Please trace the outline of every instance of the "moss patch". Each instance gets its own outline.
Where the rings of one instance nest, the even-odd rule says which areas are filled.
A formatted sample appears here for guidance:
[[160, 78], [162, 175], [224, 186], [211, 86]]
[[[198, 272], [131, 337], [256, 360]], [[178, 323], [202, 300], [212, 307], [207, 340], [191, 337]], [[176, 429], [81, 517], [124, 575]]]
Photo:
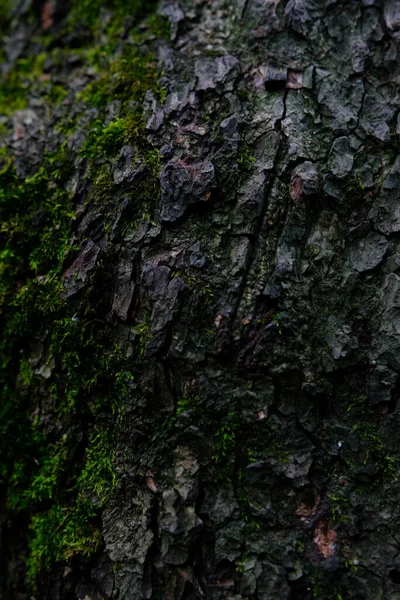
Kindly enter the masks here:
[[[29, 541], [25, 558], [28, 587], [40, 594], [47, 573], [53, 571], [56, 563], [88, 558], [100, 549], [102, 542], [98, 521], [99, 512], [118, 482], [113, 449], [134, 374], [135, 358], [140, 360], [147, 330], [140, 331], [134, 357], [130, 355], [123, 344], [112, 343], [114, 325], [109, 319], [113, 272], [117, 251], [111, 238], [82, 291], [71, 299], [66, 297], [63, 272], [72, 264], [85, 242], [76, 232], [76, 199], [65, 188], [74, 179], [76, 154], [68, 137], [84, 128], [85, 136], [77, 158], [86, 165], [86, 210], [97, 205], [105, 234], [111, 234], [120, 196], [128, 203], [120, 217], [122, 233], [156, 206], [159, 196], [160, 151], [147, 142], [142, 109], [143, 98], [150, 88], [161, 101], [164, 97], [149, 40], [148, 49], [140, 48], [153, 32], [168, 33], [163, 20], [153, 15], [139, 34], [134, 25], [157, 6], [157, 2], [72, 2], [68, 28], [90, 29], [92, 42], [74, 49], [47, 49], [55, 40], [40, 37], [33, 44], [44, 51], [19, 60], [4, 78], [0, 93], [0, 114], [8, 115], [29, 105], [31, 97], [35, 97], [35, 109], [47, 124], [53, 152], [41, 157], [41, 166], [29, 177], [19, 175], [13, 156], [5, 150], [0, 156], [0, 385], [0, 482], [11, 519], [29, 521]], [[123, 145], [132, 146], [132, 169], [141, 169], [142, 175], [130, 190], [114, 183], [112, 171]], [[95, 75], [80, 94], [67, 87], [69, 57], [84, 79], [88, 67]], [[120, 112], [111, 121], [107, 112], [111, 99], [119, 101]], [[92, 120], [81, 126], [81, 118], [89, 109], [98, 109]], [[119, 35], [125, 26], [130, 32], [129, 42], [121, 44]], [[5, 140], [8, 131], [0, 131]]]

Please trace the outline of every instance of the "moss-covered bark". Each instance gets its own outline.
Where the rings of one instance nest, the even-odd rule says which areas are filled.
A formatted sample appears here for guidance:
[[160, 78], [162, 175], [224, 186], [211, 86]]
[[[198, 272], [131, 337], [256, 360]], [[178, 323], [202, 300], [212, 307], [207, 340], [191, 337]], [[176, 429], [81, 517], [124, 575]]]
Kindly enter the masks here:
[[395, 0], [181, 1], [36, 1], [1, 5], [0, 26], [4, 32], [0, 97], [0, 385], [1, 598], [163, 600], [202, 598], [240, 600], [397, 599], [400, 577], [398, 525], [399, 521], [399, 267], [399, 10]]

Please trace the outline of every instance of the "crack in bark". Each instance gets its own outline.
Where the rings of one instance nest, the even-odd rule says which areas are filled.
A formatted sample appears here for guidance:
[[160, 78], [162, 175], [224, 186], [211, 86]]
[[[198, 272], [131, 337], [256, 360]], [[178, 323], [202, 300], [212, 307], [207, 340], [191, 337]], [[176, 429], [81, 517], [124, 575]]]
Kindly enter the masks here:
[[[230, 316], [230, 329], [232, 329], [234, 323], [245, 291], [248, 279], [255, 257], [255, 251], [258, 240], [263, 224], [268, 204], [268, 198], [278, 177], [277, 172], [277, 168], [281, 155], [282, 140], [280, 139], [277, 151], [275, 155], [271, 172], [271, 176], [263, 196], [263, 200], [258, 217], [257, 217], [254, 230], [252, 234], [253, 238], [251, 245], [247, 253], [245, 261], [244, 274], [238, 290], [238, 296], [235, 301], [233, 310]], [[276, 121], [274, 131], [279, 132], [281, 123], [285, 119], [286, 113], [286, 101], [289, 90], [286, 88], [283, 98], [283, 104], [284, 106], [282, 116]]]

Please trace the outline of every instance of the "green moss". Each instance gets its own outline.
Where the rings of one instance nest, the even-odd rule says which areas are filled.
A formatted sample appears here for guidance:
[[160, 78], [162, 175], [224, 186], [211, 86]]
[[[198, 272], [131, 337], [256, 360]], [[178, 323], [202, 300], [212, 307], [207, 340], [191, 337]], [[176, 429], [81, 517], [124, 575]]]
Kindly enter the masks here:
[[0, 27], [4, 26], [8, 22], [9, 12], [12, 8], [13, 4], [12, 0], [3, 0], [0, 4]]
[[[96, 120], [92, 125], [88, 135], [79, 153], [83, 157], [89, 159], [93, 162], [103, 158], [115, 156], [121, 148], [123, 144], [131, 143], [137, 148], [137, 156], [136, 161], [137, 165], [144, 163], [149, 170], [151, 175], [158, 177], [160, 170], [160, 155], [159, 151], [148, 144], [145, 135], [145, 131], [144, 124], [140, 116], [133, 116], [123, 118], [119, 118], [107, 124], [100, 120]], [[96, 184], [103, 185], [100, 179]]]
[[43, 65], [46, 55], [42, 53], [38, 55], [19, 59], [14, 66], [6, 75], [0, 76], [0, 114], [4, 115], [8, 115], [27, 106], [28, 102], [28, 95], [34, 86], [40, 85], [40, 77], [43, 73]]
[[250, 94], [248, 90], [246, 89], [238, 89], [236, 93], [240, 101], [245, 102], [249, 100]]
[[98, 550], [102, 540], [100, 532], [91, 520], [93, 515], [87, 503], [78, 502], [73, 506], [67, 507], [58, 505], [54, 505], [46, 511], [36, 514], [32, 519], [30, 529], [29, 556], [27, 562], [27, 574], [28, 580], [33, 590], [38, 590], [38, 578], [42, 573], [50, 571], [55, 563], [67, 560], [78, 554], [84, 557], [90, 556]]
[[88, 135], [79, 153], [82, 157], [95, 160], [103, 156], [112, 156], [121, 146], [124, 140], [126, 133], [126, 127], [123, 119], [118, 119], [106, 125], [100, 120], [95, 121], [91, 127]]
[[120, 0], [73, 0], [71, 9], [69, 15], [69, 25], [71, 30], [77, 27], [90, 29], [94, 34], [101, 28], [102, 12], [106, 10], [112, 11], [114, 22], [108, 27], [113, 29], [122, 26], [124, 20], [128, 17], [137, 22], [142, 19], [150, 12], [154, 10], [158, 4], [158, 0], [128, 0], [124, 2]]
[[115, 58], [105, 53], [103, 57], [103, 63], [98, 67], [99, 73], [98, 77], [92, 82], [78, 95], [79, 99], [98, 108], [105, 108], [111, 99], [119, 100], [125, 104], [137, 102], [143, 100], [145, 93], [151, 89], [162, 99], [165, 93], [159, 82], [159, 76], [154, 58], [151, 53], [141, 54], [136, 46], [125, 45], [121, 53]]
[[[0, 39], [4, 39], [8, 33], [10, 21], [10, 11], [12, 8], [13, 4], [12, 0], [3, 0], [0, 3]], [[5, 59], [5, 53], [3, 49], [3, 44], [0, 44], [0, 62], [3, 62]]]
[[142, 313], [141, 320], [135, 325], [135, 329], [137, 336], [138, 340], [138, 344], [137, 344], [139, 356], [142, 359], [145, 355], [146, 348], [148, 341], [152, 338], [151, 329], [151, 315], [149, 311], [145, 310]]
[[[0, 173], [0, 216], [2, 222], [0, 256], [0, 313], [2, 324], [0, 347], [0, 374], [1, 392], [0, 415], [0, 481], [8, 487], [7, 504], [10, 511], [33, 511], [28, 569], [32, 581], [38, 578], [40, 569], [49, 567], [52, 561], [64, 559], [72, 552], [88, 552], [89, 544], [93, 548], [93, 533], [83, 499], [79, 510], [73, 500], [73, 495], [84, 493], [78, 488], [96, 484], [96, 490], [110, 485], [103, 464], [96, 471], [93, 467], [93, 452], [88, 451], [91, 479], [80, 478], [78, 483], [72, 484], [73, 492], [60, 492], [65, 485], [64, 472], [71, 469], [70, 460], [71, 443], [64, 435], [50, 444], [33, 412], [37, 383], [26, 357], [29, 353], [30, 341], [43, 335], [43, 329], [54, 326], [54, 336], [61, 335], [65, 343], [69, 340], [69, 318], [61, 316], [68, 310], [62, 296], [61, 267], [69, 245], [70, 230], [75, 214], [71, 209], [69, 196], [57, 183], [64, 177], [68, 156], [62, 152], [46, 160], [35, 175], [22, 179], [18, 177], [10, 160]], [[59, 394], [60, 401], [68, 403], [71, 411], [76, 410], [78, 394], [71, 400], [78, 387], [75, 377], [68, 383], [66, 395]], [[43, 513], [41, 507], [45, 503], [51, 503], [51, 508]], [[96, 364], [97, 370], [104, 370], [104, 359]], [[100, 447], [97, 438], [93, 443], [98, 452]], [[88, 472], [83, 465], [81, 473]], [[78, 481], [80, 469], [74, 478]]]
[[149, 34], [157, 39], [161, 39], [168, 40], [171, 38], [171, 27], [169, 22], [166, 18], [161, 16], [156, 13], [152, 13], [147, 19], [146, 23], [149, 29]]
[[[30, 519], [29, 544], [26, 565], [31, 588], [40, 590], [45, 574], [52, 571], [56, 563], [89, 556], [98, 550], [102, 542], [97, 523], [99, 512], [118, 482], [113, 449], [133, 376], [134, 362], [123, 346], [114, 345], [112, 325], [107, 320], [115, 252], [111, 241], [83, 290], [71, 300], [65, 297], [63, 270], [76, 259], [77, 249], [71, 243], [75, 214], [71, 196], [64, 188], [71, 176], [76, 154], [68, 150], [67, 137], [79, 127], [79, 115], [92, 105], [98, 108], [98, 117], [87, 128], [80, 156], [88, 160], [89, 195], [87, 202], [101, 205], [105, 232], [109, 232], [115, 219], [115, 207], [109, 200], [121, 193], [113, 180], [110, 164], [125, 143], [134, 149], [133, 168], [141, 167], [144, 175], [133, 189], [122, 190], [129, 203], [121, 219], [122, 231], [151, 214], [159, 199], [160, 152], [148, 142], [141, 106], [145, 93], [152, 88], [161, 102], [165, 97], [151, 50], [146, 53], [142, 45], [146, 36], [165, 36], [168, 32], [165, 21], [154, 15], [148, 20], [145, 35], [131, 29], [130, 41], [121, 46], [119, 36], [125, 18], [130, 12], [136, 21], [155, 8], [157, 2], [127, 2], [73, 2], [69, 25], [91, 30], [93, 36], [101, 35], [101, 42], [91, 49], [74, 49], [86, 69], [90, 66], [97, 70], [97, 77], [71, 105], [62, 101], [74, 92], [58, 84], [57, 71], [62, 73], [71, 51], [59, 49], [20, 60], [3, 80], [0, 92], [0, 113], [7, 115], [27, 106], [31, 95], [43, 100], [43, 108], [51, 119], [53, 106], [57, 105], [57, 126], [60, 132], [58, 148], [42, 158], [41, 166], [29, 177], [19, 176], [10, 157], [4, 151], [0, 156], [0, 308], [1, 329], [0, 350], [0, 482], [7, 490], [7, 509], [17, 520], [21, 514]], [[144, 310], [142, 320], [137, 323], [136, 359], [142, 358], [150, 333], [150, 314]], [[120, 116], [109, 123], [105, 116], [111, 99], [120, 100]], [[48, 378], [42, 377], [34, 370], [45, 363], [50, 366]], [[53, 69], [51, 75], [43, 72], [44, 59], [52, 57]], [[31, 359], [35, 344], [42, 348], [38, 363]], [[42, 38], [34, 43], [45, 49], [51, 40]], [[49, 434], [45, 426], [49, 422], [57, 424]], [[104, 9], [112, 10], [103, 23]]]
[[215, 444], [214, 447], [214, 458], [217, 464], [224, 461], [229, 457], [235, 455], [235, 449], [237, 441], [237, 434], [241, 424], [240, 416], [236, 412], [231, 412], [226, 419], [215, 432], [214, 437]]
[[272, 317], [272, 321], [276, 324], [278, 331], [279, 335], [282, 335], [282, 327], [280, 319], [282, 314], [281, 312], [276, 312], [278, 313], [274, 313]]
[[[35, 504], [54, 499], [57, 494], [57, 489], [60, 482], [60, 475], [66, 463], [68, 449], [66, 436], [64, 434], [57, 443], [46, 447], [46, 440], [44, 435], [40, 433], [39, 429], [33, 424], [31, 438], [35, 439], [34, 458], [35, 467], [28, 470], [26, 462], [17, 461], [14, 465], [14, 470], [9, 482], [9, 491], [7, 501], [8, 509], [17, 510], [25, 509]], [[25, 484], [30, 480], [28, 486]]]
[[[14, 464], [14, 471], [9, 481], [8, 507], [12, 510], [33, 509], [30, 537], [30, 552], [28, 556], [28, 568], [30, 581], [33, 587], [39, 584], [42, 572], [49, 571], [53, 563], [68, 559], [77, 554], [85, 556], [96, 551], [101, 540], [100, 534], [93, 521], [99, 509], [105, 502], [116, 485], [118, 480], [113, 464], [114, 448], [113, 432], [122, 412], [122, 407], [132, 376], [123, 353], [117, 348], [111, 348], [109, 352], [96, 341], [90, 322], [83, 329], [82, 338], [77, 335], [79, 329], [71, 319], [64, 318], [54, 321], [51, 350], [61, 363], [55, 369], [52, 395], [57, 398], [58, 418], [70, 423], [68, 427], [70, 439], [64, 434], [55, 444], [49, 445], [36, 420], [29, 422], [30, 428], [24, 442], [26, 453], [28, 440], [31, 459], [24, 455]], [[89, 402], [91, 414], [109, 415], [108, 426], [95, 425], [90, 433], [83, 461], [70, 463], [74, 450], [74, 423], [82, 412], [86, 412]], [[43, 502], [52, 506], [43, 512]], [[28, 384], [31, 378], [25, 378]]]
[[394, 457], [388, 454], [386, 450], [382, 439], [378, 431], [377, 423], [364, 421], [354, 425], [353, 429], [359, 439], [365, 447], [365, 455], [362, 463], [365, 465], [371, 462], [378, 468], [378, 473], [372, 485], [377, 486], [397, 480], [397, 462]]
[[[56, 163], [43, 165], [35, 175], [22, 180], [17, 175], [11, 161], [7, 165], [0, 173], [0, 211], [2, 244], [0, 258], [0, 271], [2, 275], [0, 285], [0, 310], [7, 298], [13, 296], [12, 304], [16, 306], [26, 304], [24, 297], [35, 282], [27, 279], [41, 273], [47, 273], [62, 261], [69, 237], [70, 222], [75, 216], [71, 210], [68, 195], [64, 190], [56, 187], [57, 177], [54, 171]], [[16, 278], [24, 283], [16, 295], [13, 284]]]
[[344, 196], [342, 202], [342, 207], [345, 212], [353, 211], [352, 210], [361, 203], [365, 206], [366, 198], [366, 192], [362, 183], [361, 182], [359, 173], [356, 177], [350, 176], [345, 179], [343, 183], [343, 190]]
[[187, 268], [189, 269], [175, 271], [173, 275], [174, 278], [178, 277], [182, 278], [185, 282], [188, 288], [197, 296], [204, 300], [207, 305], [211, 305], [214, 299], [214, 294], [212, 289], [208, 283], [204, 280], [196, 269]]
[[[109, 352], [95, 338], [91, 321], [84, 327], [76, 328], [74, 322], [66, 317], [53, 322], [51, 349], [59, 363], [56, 367], [51, 388], [53, 397], [57, 398], [56, 410], [58, 418], [68, 423], [69, 438], [64, 434], [53, 444], [49, 445], [45, 435], [41, 431], [38, 419], [27, 419], [23, 436], [20, 440], [23, 452], [14, 463], [13, 471], [8, 482], [8, 508], [13, 511], [28, 509], [33, 512], [30, 534], [30, 550], [27, 561], [30, 581], [33, 587], [39, 585], [42, 572], [49, 571], [54, 563], [68, 559], [77, 554], [85, 556], [96, 551], [101, 540], [100, 534], [94, 524], [93, 519], [116, 485], [118, 480], [113, 464], [114, 448], [113, 432], [122, 412], [122, 408], [132, 376], [123, 353], [117, 348], [111, 348]], [[86, 451], [82, 460], [71, 462], [74, 451], [74, 430], [78, 425], [79, 415], [86, 412], [89, 405], [91, 415], [108, 415], [107, 426], [95, 425], [89, 435]], [[27, 373], [29, 367], [24, 363], [23, 368], [25, 384], [31, 385], [32, 379]], [[51, 503], [51, 507], [43, 511], [43, 505]], [[82, 329], [82, 337], [76, 334]]]
[[177, 400], [176, 415], [178, 416], [190, 410], [197, 410], [199, 407], [199, 398], [196, 396], [183, 396]]
[[63, 87], [59, 85], [54, 85], [50, 83], [45, 90], [46, 100], [52, 104], [57, 105], [61, 103], [67, 96], [68, 94], [67, 90]]
[[242, 575], [244, 570], [244, 568], [248, 560], [248, 557], [246, 553], [244, 553], [237, 562], [236, 565], [236, 572], [238, 575]]
[[360, 180], [360, 176], [358, 175], [357, 177], [349, 178], [346, 183], [345, 185], [345, 189], [346, 195], [350, 197], [350, 199], [353, 197], [357, 197], [364, 193], [364, 187], [361, 182]]
[[102, 506], [117, 483], [117, 476], [113, 466], [114, 449], [112, 435], [109, 431], [96, 426], [90, 436], [89, 443], [86, 452], [86, 457], [85, 464], [79, 477], [77, 482], [77, 486], [81, 494], [89, 497], [93, 494], [97, 495], [96, 504]]
[[246, 172], [250, 171], [256, 160], [248, 146], [244, 146], [239, 149], [237, 161], [238, 166], [241, 172]]
[[349, 519], [348, 515], [349, 509], [349, 501], [344, 490], [339, 490], [339, 492], [332, 493], [328, 493], [329, 505], [329, 510], [332, 521], [336, 524], [343, 524], [347, 523]]
[[[53, 391], [58, 400], [57, 412], [61, 416], [71, 411], [76, 411], [89, 402], [91, 411], [97, 414], [105, 409], [110, 412], [116, 412], [118, 405], [122, 402], [127, 383], [121, 380], [121, 372], [126, 373], [127, 361], [122, 350], [117, 347], [110, 345], [108, 336], [104, 337], [103, 325], [101, 320], [96, 321], [96, 312], [88, 304], [86, 310], [83, 304], [81, 308], [82, 316], [73, 318], [75, 315], [64, 317], [53, 322], [51, 342], [51, 351], [53, 355], [59, 357], [60, 368], [55, 371], [53, 381]], [[94, 281], [92, 290], [97, 287]]]
[[24, 394], [15, 389], [14, 379], [19, 371], [18, 385], [24, 389], [30, 386], [30, 378], [24, 353], [29, 342], [41, 329], [44, 319], [51, 317], [62, 303], [60, 295], [61, 287], [58, 274], [68, 242], [72, 214], [68, 194], [57, 187], [54, 172], [61, 158], [57, 157], [52, 164], [46, 161], [35, 175], [24, 179], [18, 177], [10, 159], [0, 173], [0, 219], [1, 223], [0, 240], [0, 317], [1, 321], [0, 364], [1, 400], [0, 480], [4, 482], [12, 472], [11, 489], [15, 483], [16, 466], [13, 470], [13, 461], [26, 461], [27, 469], [31, 468], [32, 458], [42, 442], [32, 428], [32, 423], [25, 412], [27, 401]]

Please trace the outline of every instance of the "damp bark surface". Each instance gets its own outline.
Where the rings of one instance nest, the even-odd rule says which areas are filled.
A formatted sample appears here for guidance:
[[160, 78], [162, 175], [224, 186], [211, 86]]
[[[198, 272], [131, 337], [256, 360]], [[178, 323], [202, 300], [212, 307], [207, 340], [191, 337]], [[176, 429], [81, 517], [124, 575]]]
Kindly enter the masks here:
[[0, 436], [0, 599], [5, 600], [400, 600], [400, 65], [400, 9], [397, 0], [230, 0], [96, 1], [28, 0], [0, 6], [3, 48], [0, 99]]

